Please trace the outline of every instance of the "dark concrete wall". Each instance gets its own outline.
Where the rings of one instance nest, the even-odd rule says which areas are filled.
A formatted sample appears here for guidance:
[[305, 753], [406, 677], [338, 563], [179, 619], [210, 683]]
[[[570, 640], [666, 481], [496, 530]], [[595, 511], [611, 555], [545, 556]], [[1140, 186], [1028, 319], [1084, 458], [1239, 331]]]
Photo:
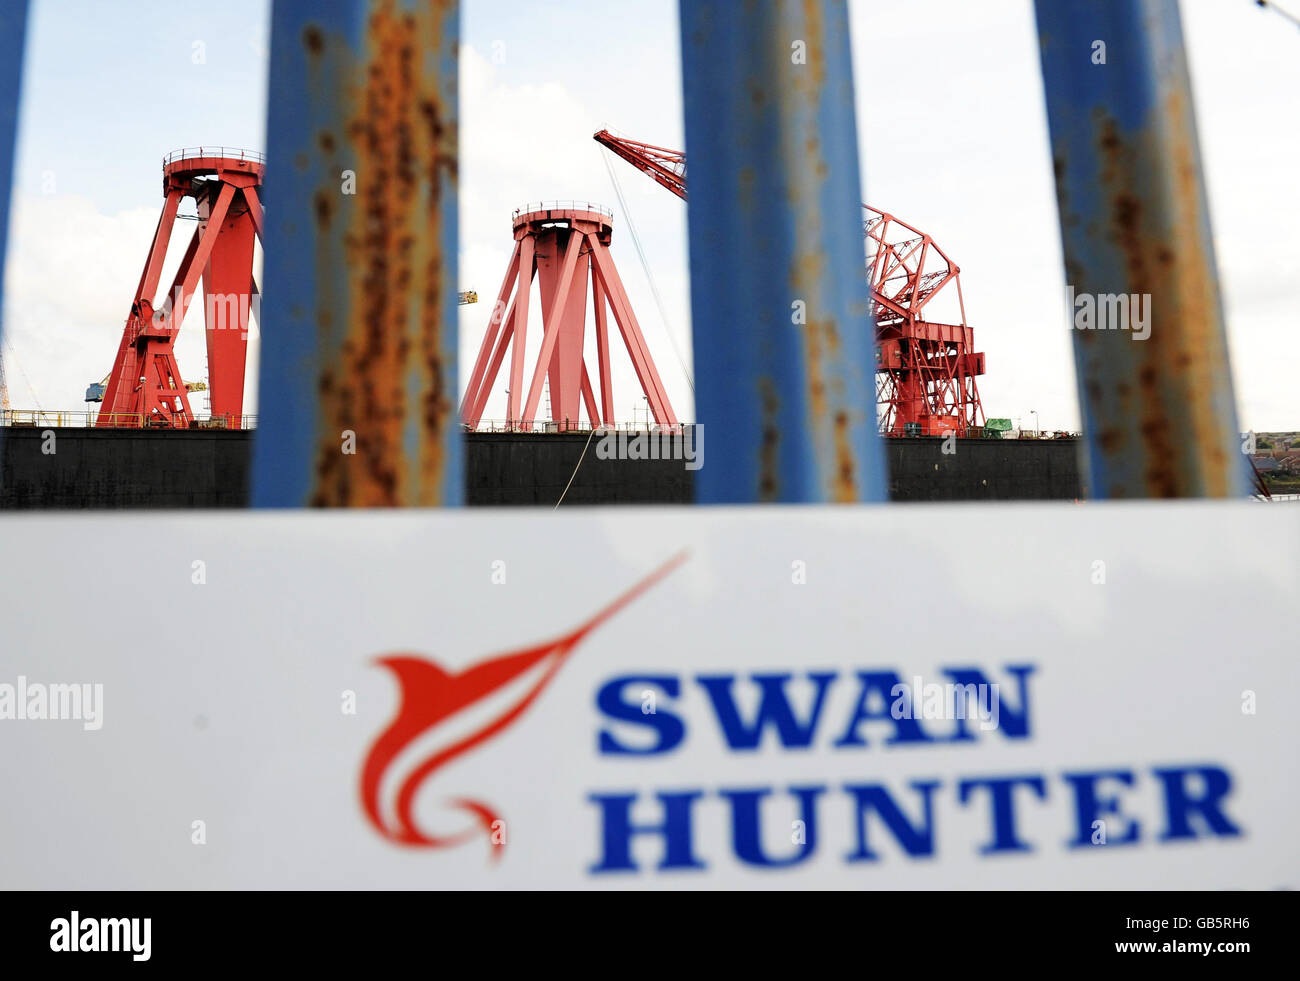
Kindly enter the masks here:
[[[1076, 440], [957, 440], [947, 445], [956, 452], [945, 454], [943, 438], [886, 439], [890, 498], [899, 501], [1078, 499], [1082, 497]], [[467, 499], [470, 504], [555, 504], [582, 452], [587, 435], [569, 434], [533, 437], [504, 434], [473, 434], [470, 438], [467, 463]], [[681, 460], [599, 460], [594, 439], [563, 503], [691, 503], [696, 471], [686, 470]], [[679, 440], [675, 452], [681, 456]]]
[[[252, 432], [211, 430], [169, 431], [54, 429], [56, 453], [42, 453], [44, 429], [14, 427], [0, 434], [0, 508], [219, 508], [247, 506]], [[900, 501], [1070, 499], [1082, 497], [1075, 440], [1032, 441], [956, 440], [954, 454], [944, 454], [941, 438], [886, 440], [891, 499]], [[533, 436], [482, 433], [469, 435], [466, 465], [467, 502], [471, 505], [556, 505], [583, 452], [587, 434]], [[642, 460], [601, 460], [596, 439], [592, 439], [563, 504], [687, 504], [693, 500], [694, 475], [680, 459]]]
[[[248, 431], [198, 430], [157, 431], [69, 428], [8, 427], [0, 431], [0, 508], [222, 508], [247, 506], [251, 435]], [[44, 433], [53, 433], [53, 453], [43, 453]]]
[[890, 498], [901, 501], [1019, 500], [1081, 499], [1083, 495], [1078, 455], [1080, 443], [1075, 439], [1043, 440], [956, 440], [948, 445], [956, 452], [944, 454], [945, 439], [938, 437], [886, 439]]
[[[466, 464], [466, 498], [469, 505], [555, 505], [563, 493], [563, 505], [612, 503], [631, 504], [685, 504], [693, 501], [693, 473], [682, 462], [682, 437], [671, 437], [669, 451], [678, 459], [638, 460], [599, 459], [600, 436], [592, 437], [588, 446], [588, 434], [553, 434], [540, 436], [488, 433], [476, 433], [469, 436]], [[564, 490], [572, 476], [573, 481], [566, 494]]]

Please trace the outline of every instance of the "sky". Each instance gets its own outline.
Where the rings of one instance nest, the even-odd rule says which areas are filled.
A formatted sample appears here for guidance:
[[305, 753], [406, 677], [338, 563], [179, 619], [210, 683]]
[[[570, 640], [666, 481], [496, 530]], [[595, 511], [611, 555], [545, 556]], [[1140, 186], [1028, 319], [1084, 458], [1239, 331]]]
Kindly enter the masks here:
[[[169, 150], [206, 143], [265, 150], [269, 2], [228, 0], [219, 5], [128, 0], [110, 5], [80, 0], [33, 0], [24, 70], [4, 301], [4, 358], [14, 407], [81, 410], [85, 386], [108, 373], [162, 202], [160, 160]], [[967, 320], [988, 363], [979, 385], [986, 413], [1049, 429], [1077, 429], [1078, 418], [1059, 238], [1031, 3], [1020, 0], [913, 0], [907, 3], [850, 2], [864, 201], [929, 233], [960, 268]], [[592, 142], [591, 134], [604, 125], [659, 146], [683, 147], [676, 0], [467, 0], [462, 4], [460, 286], [481, 296], [460, 312], [462, 386], [467, 379], [510, 254], [510, 213], [527, 202], [571, 198], [605, 204], [615, 211], [612, 252], [677, 415], [693, 419], [686, 204]], [[1186, 0], [1183, 13], [1241, 425], [1259, 431], [1300, 429], [1300, 201], [1299, 30], [1248, 0]], [[177, 341], [177, 357], [187, 381], [206, 372], [200, 310], [196, 304]], [[615, 348], [615, 410], [622, 421], [646, 412], [624, 351]], [[504, 416], [504, 380], [499, 379], [485, 416]], [[167, 283], [185, 245], [177, 234], [162, 279]], [[249, 412], [256, 408], [256, 370], [249, 368]], [[648, 261], [643, 266], [629, 234], [634, 225]], [[611, 167], [627, 201], [624, 209], [611, 182]]]

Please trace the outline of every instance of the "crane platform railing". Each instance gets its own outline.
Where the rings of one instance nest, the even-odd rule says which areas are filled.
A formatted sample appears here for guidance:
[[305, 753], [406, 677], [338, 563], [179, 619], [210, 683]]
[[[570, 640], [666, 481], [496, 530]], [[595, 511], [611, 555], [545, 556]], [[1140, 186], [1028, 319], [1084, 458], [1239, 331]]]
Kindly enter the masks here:
[[265, 165], [267, 159], [265, 153], [258, 151], [235, 147], [210, 146], [184, 147], [170, 152], [163, 157], [164, 166], [186, 159], [213, 157], [248, 160]]
[[[21, 428], [96, 428], [137, 429], [176, 428], [169, 425], [165, 427], [144, 413], [101, 413], [95, 410], [6, 409], [0, 412], [0, 427]], [[222, 415], [196, 415], [189, 429], [255, 429], [257, 424], [257, 414], [244, 414], [239, 417], [237, 426], [235, 417]]]
[[583, 210], [601, 214], [613, 218], [614, 212], [609, 207], [589, 201], [575, 200], [553, 200], [528, 203], [512, 211], [512, 219], [524, 214], [543, 211], [568, 210]]
[[500, 433], [548, 434], [562, 433], [599, 434], [626, 432], [631, 433], [644, 433], [654, 435], [682, 434], [686, 429], [691, 427], [691, 423], [659, 424], [642, 420], [636, 421], [594, 425], [586, 420], [557, 420], [537, 419], [527, 423], [517, 420], [495, 419], [483, 419], [473, 428], [463, 427], [466, 431]]

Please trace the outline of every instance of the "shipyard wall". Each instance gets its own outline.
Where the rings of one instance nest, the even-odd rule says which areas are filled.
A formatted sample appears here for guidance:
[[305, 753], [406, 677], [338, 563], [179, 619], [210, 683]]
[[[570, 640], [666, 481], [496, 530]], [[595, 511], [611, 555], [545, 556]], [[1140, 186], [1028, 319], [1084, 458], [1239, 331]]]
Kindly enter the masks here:
[[195, 430], [157, 431], [74, 428], [8, 427], [0, 431], [0, 508], [114, 509], [127, 508], [235, 508], [247, 506], [251, 440], [249, 431]]
[[885, 439], [889, 478], [889, 497], [895, 501], [1022, 500], [1080, 499], [1085, 497], [1079, 460], [1080, 444], [1078, 439], [1025, 440], [956, 440], [945, 444], [954, 452], [944, 453], [945, 440], [939, 437]]
[[[661, 438], [659, 450], [676, 459], [601, 459], [599, 436], [588, 441], [588, 434], [571, 433], [534, 436], [503, 433], [470, 433], [466, 453], [466, 502], [470, 505], [555, 505], [563, 497], [564, 505], [616, 503], [627, 504], [687, 504], [693, 502], [694, 472], [685, 468], [682, 437]], [[564, 492], [572, 476], [572, 485]]]
[[[193, 508], [237, 508], [247, 506], [252, 431], [165, 431], [10, 428], [0, 435], [0, 509]], [[533, 435], [478, 433], [469, 435], [465, 464], [468, 505], [556, 505], [581, 457], [582, 462], [564, 498], [564, 504], [686, 504], [692, 500], [695, 472], [686, 468], [680, 437], [669, 444], [670, 459], [601, 459], [596, 438], [588, 446], [586, 434]], [[1074, 499], [1082, 497], [1075, 440], [959, 440], [945, 454], [943, 439], [887, 439], [890, 497], [896, 501]]]

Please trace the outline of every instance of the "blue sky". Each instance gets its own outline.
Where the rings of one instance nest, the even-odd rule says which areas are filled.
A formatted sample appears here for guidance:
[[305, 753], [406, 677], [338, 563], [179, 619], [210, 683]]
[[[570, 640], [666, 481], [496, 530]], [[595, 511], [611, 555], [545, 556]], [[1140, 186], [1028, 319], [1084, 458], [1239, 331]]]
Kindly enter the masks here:
[[[10, 395], [16, 405], [79, 409], [85, 384], [107, 373], [161, 202], [160, 159], [170, 148], [212, 143], [265, 149], [267, 1], [231, 0], [218, 4], [33, 0], [25, 66], [5, 302]], [[1017, 0], [917, 0], [903, 5], [860, 0], [850, 4], [865, 200], [929, 232], [960, 267], [968, 321], [989, 364], [980, 388], [988, 414], [1026, 419], [1035, 408], [1044, 427], [1076, 427], [1078, 419], [1031, 4]], [[592, 133], [603, 124], [663, 146], [682, 146], [676, 0], [467, 0], [463, 5], [461, 96], [461, 284], [491, 301], [508, 260], [512, 208], [541, 198], [587, 198], [616, 207], [614, 254], [678, 414], [691, 419], [689, 387], [673, 348], [690, 358], [685, 205], [620, 161], [612, 161], [665, 305], [661, 318]], [[1300, 348], [1300, 187], [1294, 178], [1300, 143], [1293, 101], [1300, 88], [1300, 32], [1246, 0], [1190, 0], [1183, 9], [1243, 426], [1260, 429], [1300, 427]], [[489, 310], [488, 302], [461, 309], [462, 365], [472, 364]], [[202, 330], [191, 320], [177, 345], [187, 380], [204, 372]], [[616, 410], [625, 418], [638, 402], [630, 369], [615, 372]], [[502, 415], [499, 392], [486, 415]]]
[[[40, 194], [42, 173], [52, 169], [59, 183], [109, 209], [161, 206], [160, 161], [169, 149], [208, 142], [262, 149], [265, 141], [266, 49], [270, 6], [262, 0], [224, 0], [219, 5], [131, 0], [118, 4], [80, 0], [36, 0], [32, 3], [24, 71], [22, 114], [16, 179], [18, 192]], [[194, 62], [201, 49], [203, 63]]]

